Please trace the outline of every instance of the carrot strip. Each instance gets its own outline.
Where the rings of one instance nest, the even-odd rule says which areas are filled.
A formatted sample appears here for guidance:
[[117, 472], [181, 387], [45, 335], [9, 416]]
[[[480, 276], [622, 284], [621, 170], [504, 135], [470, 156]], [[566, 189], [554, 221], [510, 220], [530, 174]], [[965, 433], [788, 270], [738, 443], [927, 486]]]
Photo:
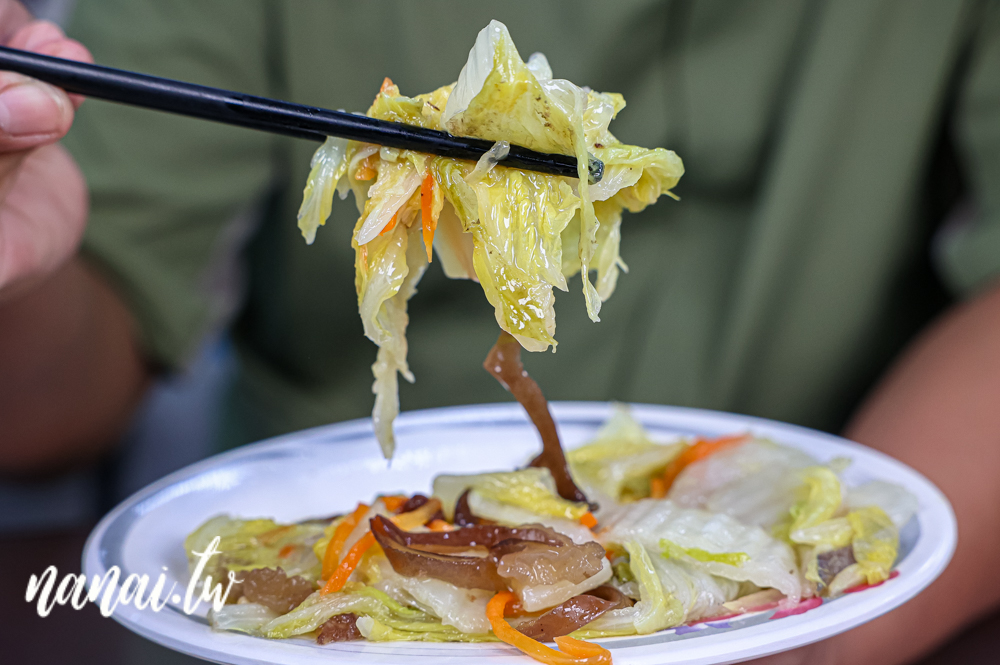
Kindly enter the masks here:
[[408, 501], [408, 497], [401, 495], [392, 495], [390, 496], [384, 496], [380, 497], [387, 509], [391, 512], [395, 513]]
[[434, 189], [435, 181], [429, 169], [422, 183], [420, 194], [421, 199], [422, 233], [427, 254], [428, 262], [432, 262], [432, 250], [433, 240], [438, 220], [433, 213], [433, 209]]
[[556, 651], [514, 629], [504, 618], [505, 610], [510, 602], [516, 600], [516, 596], [510, 591], [503, 591], [496, 594], [488, 603], [486, 614], [495, 635], [500, 640], [517, 648], [528, 656], [548, 665], [612, 665], [611, 653], [598, 645], [584, 642], [567, 637], [557, 639], [557, 643], [564, 651]]
[[432, 531], [441, 532], [445, 532], [454, 530], [454, 527], [446, 521], [440, 519], [436, 519], [427, 524], [427, 527]]
[[373, 534], [369, 530], [348, 552], [335, 571], [321, 590], [321, 595], [337, 592], [342, 589], [364, 555], [376, 543]]
[[381, 236], [385, 235], [389, 233], [395, 228], [398, 221], [399, 214], [399, 210], [397, 210], [388, 223], [379, 234]]
[[367, 260], [368, 253], [368, 249], [367, 245], [362, 245], [358, 248], [359, 252], [359, 256], [361, 264], [363, 271], [367, 272], [368, 265]]
[[391, 94], [395, 86], [393, 82], [389, 77], [385, 77], [383, 82], [380, 88], [380, 93], [385, 94]]
[[285, 546], [279, 551], [278, 556], [280, 558], [286, 558], [292, 554], [296, 547], [295, 545], [290, 544]]
[[360, 181], [365, 181], [370, 180], [376, 176], [377, 174], [376, 170], [370, 166], [370, 165], [363, 161], [355, 171], [354, 176], [355, 180]]
[[579, 658], [587, 658], [596, 657], [601, 658], [606, 655], [606, 663], [611, 663], [611, 658], [610, 653], [604, 648], [599, 645], [574, 638], [568, 635], [563, 636], [558, 636], [554, 638], [555, 642], [563, 652]]
[[[341, 561], [339, 554], [346, 541], [370, 508], [364, 504], [359, 504], [358, 508], [340, 523], [331, 538], [324, 555], [322, 577], [328, 580], [321, 593], [327, 594], [341, 589], [366, 551], [375, 543], [374, 537], [369, 530], [348, 552]], [[405, 531], [424, 525], [442, 508], [439, 499], [432, 498], [427, 503], [412, 511], [395, 516], [392, 521]], [[394, 497], [382, 497], [383, 504], [389, 499]]]
[[441, 510], [441, 501], [435, 498], [431, 498], [428, 502], [417, 508], [412, 511], [395, 516], [392, 520], [398, 527], [404, 530], [410, 530], [422, 526], [432, 519], [435, 514]]
[[352, 514], [345, 517], [336, 528], [327, 546], [322, 565], [322, 571], [321, 575], [323, 579], [329, 579], [334, 573], [340, 561], [340, 553], [350, 534], [370, 508], [365, 504], [361, 503]]
[[592, 513], [588, 511], [579, 520], [582, 525], [592, 530], [598, 523], [596, 517]]
[[651, 483], [651, 495], [655, 498], [661, 498], [665, 497], [677, 476], [689, 465], [706, 458], [720, 451], [731, 447], [745, 441], [750, 436], [746, 433], [726, 436], [713, 439], [699, 439], [685, 450], [667, 465], [661, 477], [661, 483]]

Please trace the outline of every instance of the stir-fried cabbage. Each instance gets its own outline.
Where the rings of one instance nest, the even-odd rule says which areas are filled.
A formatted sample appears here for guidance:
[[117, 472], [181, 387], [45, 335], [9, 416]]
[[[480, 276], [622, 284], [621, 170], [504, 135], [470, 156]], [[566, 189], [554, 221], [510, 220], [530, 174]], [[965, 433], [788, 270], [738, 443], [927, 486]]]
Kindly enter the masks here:
[[682, 561], [691, 560], [705, 563], [714, 562], [739, 567], [749, 560], [750, 556], [743, 552], [730, 552], [714, 553], [695, 547], [683, 547], [666, 539], [661, 539], [660, 544], [663, 557], [677, 559]]
[[622, 543], [629, 556], [629, 568], [638, 586], [640, 598], [631, 608], [611, 610], [586, 626], [578, 634], [583, 637], [640, 634], [647, 634], [678, 625], [685, 620], [685, 612], [682, 603], [665, 589], [647, 549], [638, 541], [629, 540]]
[[[436, 476], [433, 485], [448, 524], [441, 524], [437, 501], [383, 495], [351, 512], [352, 529], [341, 528], [348, 517], [283, 525], [267, 519], [238, 520], [224, 515], [208, 520], [184, 541], [190, 558], [218, 537], [221, 553], [208, 574], [276, 567], [285, 570], [247, 573], [225, 606], [208, 614], [212, 627], [274, 639], [302, 637], [330, 638], [330, 619], [350, 613], [359, 633], [370, 641], [480, 642], [496, 640], [488, 608], [498, 592], [511, 592], [527, 616], [511, 617], [515, 629], [547, 612], [573, 614], [587, 595], [614, 601], [603, 614], [582, 616], [559, 629], [578, 638], [647, 634], [690, 622], [775, 607], [794, 608], [802, 598], [830, 598], [890, 579], [899, 551], [899, 528], [913, 516], [917, 500], [901, 487], [877, 480], [854, 488], [843, 484], [837, 473], [846, 467], [835, 460], [824, 466], [802, 453], [764, 440], [733, 438], [732, 446], [718, 445], [674, 477], [670, 469], [638, 462], [653, 451], [675, 446], [653, 442], [625, 407], [619, 406], [594, 440], [568, 454], [574, 473], [610, 482], [596, 470], [632, 460], [635, 470], [623, 486], [632, 486], [644, 474], [674, 481], [669, 498], [617, 500], [604, 493], [596, 524], [586, 504], [561, 499], [549, 469], [531, 467], [511, 472]], [[339, 549], [339, 574], [319, 576], [335, 533]], [[455, 523], [456, 502], [466, 494], [465, 517], [484, 521], [471, 527]], [[726, 512], [712, 512], [679, 504], [716, 505], [725, 498]], [[540, 541], [541, 524], [569, 537], [574, 545], [550, 532]], [[744, 492], [751, 506], [740, 511], [737, 490]], [[391, 544], [383, 522], [397, 522]], [[783, 505], [784, 516], [762, 520]], [[338, 628], [352, 625], [343, 617], [335, 622]], [[502, 526], [526, 528], [507, 532]]]
[[887, 580], [898, 553], [898, 531], [890, 518], [879, 507], [871, 506], [850, 512], [847, 518], [854, 532], [852, 544], [854, 557], [870, 585]]
[[593, 533], [585, 526], [574, 520], [542, 514], [529, 509], [494, 500], [483, 496], [476, 491], [471, 491], [468, 497], [469, 506], [472, 513], [478, 517], [509, 526], [514, 526], [535, 523], [551, 528], [559, 533], [565, 535], [578, 544], [595, 540]]
[[882, 481], [872, 481], [865, 484], [847, 489], [844, 503], [847, 508], [852, 510], [872, 506], [876, 506], [882, 509], [892, 520], [897, 528], [902, 528], [913, 517], [919, 506], [915, 496], [898, 485]]
[[834, 516], [842, 502], [841, 485], [836, 475], [830, 468], [818, 466], [808, 468], [801, 472], [805, 486], [806, 496], [795, 504], [790, 511], [789, 539], [794, 542], [804, 542], [808, 540], [807, 534], [809, 530], [818, 526]]
[[599, 541], [608, 546], [635, 541], [652, 551], [661, 551], [661, 541], [666, 540], [689, 552], [694, 548], [709, 554], [743, 553], [747, 558], [739, 557], [739, 565], [731, 565], [736, 561], [714, 560], [709, 555], [704, 562], [692, 556], [685, 557], [685, 563], [716, 576], [736, 581], [749, 581], [762, 588], [776, 588], [795, 602], [801, 596], [801, 589], [796, 558], [789, 545], [769, 535], [762, 528], [743, 524], [726, 515], [679, 507], [669, 500], [645, 499], [607, 511], [602, 517], [604, 527], [598, 535]]
[[680, 602], [684, 610], [685, 622], [712, 616], [721, 612], [722, 605], [738, 596], [741, 584], [733, 580], [718, 577], [678, 559], [652, 556], [651, 561], [665, 590]]
[[298, 213], [298, 221], [299, 227], [307, 244], [312, 244], [319, 226], [325, 225], [332, 208], [333, 194], [348, 165], [346, 158], [348, 142], [344, 139], [329, 137], [315, 153], [312, 159], [311, 169], [303, 195], [303, 200]]
[[452, 627], [463, 633], [472, 634], [485, 634], [490, 632], [490, 624], [486, 617], [486, 605], [495, 592], [488, 590], [461, 588], [440, 579], [407, 577], [397, 574], [388, 563], [385, 557], [378, 557], [376, 561], [378, 580], [371, 582], [373, 586], [385, 592], [390, 596], [407, 604], [415, 606], [440, 619], [443, 625]]
[[[368, 112], [368, 116], [500, 142], [490, 159], [496, 162], [506, 144], [575, 155], [579, 162], [578, 178], [543, 175], [502, 166], [475, 168], [472, 163], [331, 138], [315, 153], [298, 220], [308, 243], [328, 217], [334, 191], [354, 193], [360, 212], [352, 243], [356, 251], [356, 286], [365, 334], [380, 348], [373, 369], [376, 400], [373, 415], [376, 436], [387, 458], [394, 452], [392, 421], [398, 413], [397, 373], [412, 382], [406, 359], [407, 304], [430, 257], [432, 243], [447, 277], [477, 279], [495, 310], [496, 321], [528, 350], [539, 351], [555, 346], [554, 288], [568, 290], [567, 279], [579, 271], [589, 315], [596, 322], [602, 301], [610, 297], [624, 264], [619, 255], [622, 210], [639, 211], [673, 189], [684, 171], [682, 161], [671, 151], [623, 145], [608, 131], [609, 123], [626, 104], [619, 94], [594, 92], [553, 76], [547, 60], [539, 54], [523, 62], [504, 24], [494, 21], [481, 32], [456, 83], [416, 97], [406, 97], [387, 79]], [[589, 185], [589, 155], [605, 162], [605, 179]], [[591, 282], [590, 270], [597, 270], [596, 288]]]
[[224, 605], [219, 611], [210, 610], [208, 618], [211, 625], [218, 630], [226, 630], [246, 633], [254, 635], [260, 634], [263, 626], [275, 619], [278, 615], [267, 607], [254, 603], [243, 603], [239, 604]]
[[684, 444], [680, 442], [665, 444], [653, 442], [639, 423], [634, 419], [626, 405], [616, 405], [612, 415], [592, 441], [567, 453], [566, 457], [575, 478], [579, 480], [588, 495], [600, 505], [608, 500], [619, 501], [649, 496], [650, 477], [660, 471], [683, 450]]
[[395, 603], [386, 595], [370, 588], [362, 588], [355, 592], [343, 592], [324, 595], [316, 592], [308, 598], [298, 607], [264, 625], [260, 630], [260, 634], [271, 639], [280, 639], [310, 633], [318, 628], [329, 619], [336, 615], [351, 613], [361, 616], [372, 616], [390, 624], [406, 624], [426, 630], [440, 629], [442, 624], [434, 621], [424, 613]]
[[498, 640], [491, 634], [465, 633], [441, 624], [412, 622], [396, 622], [395, 627], [373, 616], [366, 615], [358, 618], [357, 627], [366, 640], [377, 642], [408, 641], [439, 642], [489, 642]]
[[525, 510], [535, 515], [553, 517], [578, 521], [588, 510], [587, 504], [568, 501], [557, 494], [555, 483], [549, 470], [541, 467], [530, 467], [518, 471], [489, 473], [473, 475], [440, 475], [435, 478], [433, 486], [434, 495], [441, 500], [446, 516], [451, 516], [459, 497], [467, 490], [471, 490], [470, 497], [478, 496]]
[[[323, 534], [324, 525], [315, 523], [281, 525], [269, 519], [239, 520], [226, 515], [219, 515], [208, 520], [185, 538], [184, 547], [190, 566], [194, 566], [198, 560], [195, 552], [204, 552], [215, 537], [221, 538], [217, 547], [220, 554], [209, 560], [203, 575], [211, 576], [214, 581], [224, 579], [227, 571], [236, 572], [258, 568], [282, 568], [289, 576], [298, 575], [314, 581], [320, 575], [320, 561], [312, 550], [313, 545]], [[282, 550], [286, 551], [286, 556], [278, 557]]]
[[760, 439], [750, 439], [743, 443], [718, 452], [690, 465], [677, 477], [669, 491], [668, 497], [681, 506], [728, 514], [745, 523], [769, 528], [783, 519], [797, 500], [796, 491], [802, 483], [796, 471], [817, 464], [814, 459], [801, 451]]

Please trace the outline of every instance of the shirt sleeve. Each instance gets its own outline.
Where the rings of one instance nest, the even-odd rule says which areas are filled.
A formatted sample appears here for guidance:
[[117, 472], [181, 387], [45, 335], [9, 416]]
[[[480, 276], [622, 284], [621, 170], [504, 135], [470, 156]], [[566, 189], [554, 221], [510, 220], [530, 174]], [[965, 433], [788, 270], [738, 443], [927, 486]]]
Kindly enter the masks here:
[[[177, 368], [192, 358], [207, 335], [228, 321], [239, 297], [239, 250], [253, 230], [254, 221], [272, 177], [276, 137], [244, 129], [91, 99], [82, 106], [65, 144], [82, 168], [90, 189], [91, 212], [81, 251], [85, 259], [106, 277], [131, 309], [148, 357], [167, 368]], [[232, 3], [214, 3], [201, 0], [104, 0], [79, 3], [67, 31], [88, 46], [99, 64], [256, 94], [274, 94], [268, 44], [273, 32], [263, 0], [241, 0], [238, 12]]]
[[942, 277], [955, 294], [970, 296], [1000, 278], [1000, 4], [991, 3], [985, 8], [958, 103], [954, 127], [956, 139], [971, 190], [972, 203], [947, 225], [938, 239], [937, 258]]

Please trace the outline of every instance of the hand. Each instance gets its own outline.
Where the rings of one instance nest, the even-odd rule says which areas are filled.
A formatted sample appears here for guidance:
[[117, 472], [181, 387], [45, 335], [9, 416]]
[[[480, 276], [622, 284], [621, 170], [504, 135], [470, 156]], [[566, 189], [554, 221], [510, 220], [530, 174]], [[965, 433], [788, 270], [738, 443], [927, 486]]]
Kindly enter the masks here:
[[[50, 275], [75, 253], [85, 226], [88, 204], [86, 185], [82, 175], [69, 154], [57, 143], [69, 129], [82, 98], [68, 95], [58, 88], [12, 72], [0, 72], [0, 301], [30, 288]], [[90, 53], [79, 43], [66, 37], [59, 27], [49, 22], [33, 20], [19, 2], [0, 0], [0, 42], [8, 46], [52, 56], [90, 62]]]

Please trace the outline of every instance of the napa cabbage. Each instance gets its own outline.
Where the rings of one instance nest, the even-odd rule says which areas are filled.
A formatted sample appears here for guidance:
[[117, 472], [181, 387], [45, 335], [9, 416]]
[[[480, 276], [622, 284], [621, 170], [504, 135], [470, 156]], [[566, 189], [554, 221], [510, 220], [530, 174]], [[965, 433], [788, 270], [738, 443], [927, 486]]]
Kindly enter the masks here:
[[684, 443], [678, 442], [665, 444], [652, 441], [640, 423], [635, 420], [627, 406], [616, 404], [611, 416], [590, 442], [565, 454], [573, 475], [597, 504], [602, 504], [609, 500], [617, 502], [648, 496], [650, 492], [650, 478], [659, 473], [684, 449]]
[[794, 448], [759, 439], [750, 439], [745, 442], [717, 452], [686, 467], [674, 481], [667, 497], [681, 506], [728, 514], [742, 522], [770, 529], [774, 525], [788, 520], [791, 508], [799, 500], [803, 481], [799, 476], [800, 470], [818, 464], [814, 458]]
[[579, 520], [589, 509], [585, 503], [572, 502], [562, 498], [556, 492], [555, 483], [549, 470], [545, 468], [531, 467], [517, 471], [488, 473], [471, 475], [439, 475], [434, 479], [433, 494], [441, 500], [446, 516], [451, 516], [458, 499], [466, 490], [471, 490], [470, 495], [475, 494], [487, 499], [525, 510], [534, 515], [547, 516], [569, 520]]
[[[392, 423], [399, 411], [398, 376], [414, 381], [406, 360], [407, 303], [434, 252], [448, 277], [478, 280], [499, 324], [531, 352], [556, 347], [554, 290], [568, 290], [568, 278], [580, 273], [589, 318], [598, 322], [601, 303], [611, 296], [626, 265], [619, 255], [622, 211], [639, 211], [673, 189], [684, 170], [681, 160], [669, 150], [623, 145], [609, 130], [609, 124], [626, 105], [620, 94], [596, 92], [555, 77], [545, 56], [536, 53], [525, 64], [504, 25], [494, 20], [480, 33], [456, 82], [415, 98], [406, 96], [387, 78], [367, 113], [371, 117], [499, 142], [491, 158], [495, 162], [508, 144], [577, 156], [579, 168], [576, 178], [544, 175], [487, 163], [478, 170], [473, 163], [331, 138], [315, 153], [299, 213], [300, 230], [309, 243], [330, 214], [334, 192], [353, 192], [360, 213], [351, 242], [356, 254], [356, 289], [365, 335], [379, 347], [373, 368], [375, 401], [372, 424], [384, 455], [391, 458], [395, 446]], [[588, 167], [591, 155], [605, 162], [605, 179], [591, 185]]]
[[[603, 511], [600, 518], [602, 527], [597, 538], [606, 548], [634, 541], [653, 551], [660, 550], [664, 540], [685, 553], [682, 558], [686, 564], [716, 576], [738, 582], [751, 582], [761, 588], [776, 588], [795, 603], [802, 595], [796, 556], [790, 546], [756, 526], [743, 524], [724, 514], [715, 514], [700, 510], [682, 508], [669, 500], [644, 499]], [[701, 556], [691, 556], [700, 549]]]
[[585, 637], [639, 634], [647, 634], [678, 625], [685, 620], [685, 609], [681, 602], [665, 589], [651, 557], [646, 548], [639, 541], [627, 541], [622, 544], [629, 557], [629, 568], [639, 590], [639, 600], [630, 608], [618, 609], [607, 612], [573, 635]]
[[[217, 581], [225, 578], [227, 572], [237, 572], [259, 568], [281, 568], [289, 576], [298, 575], [311, 580], [319, 579], [320, 562], [313, 550], [314, 543], [323, 536], [324, 524], [311, 522], [283, 525], [268, 519], [257, 519], [245, 520], [233, 518], [228, 515], [219, 515], [208, 520], [186, 537], [184, 547], [192, 571], [199, 559], [194, 552], [204, 552], [214, 538], [219, 537], [217, 548], [220, 554], [209, 559], [203, 574]], [[285, 548], [286, 556], [278, 556]]]

